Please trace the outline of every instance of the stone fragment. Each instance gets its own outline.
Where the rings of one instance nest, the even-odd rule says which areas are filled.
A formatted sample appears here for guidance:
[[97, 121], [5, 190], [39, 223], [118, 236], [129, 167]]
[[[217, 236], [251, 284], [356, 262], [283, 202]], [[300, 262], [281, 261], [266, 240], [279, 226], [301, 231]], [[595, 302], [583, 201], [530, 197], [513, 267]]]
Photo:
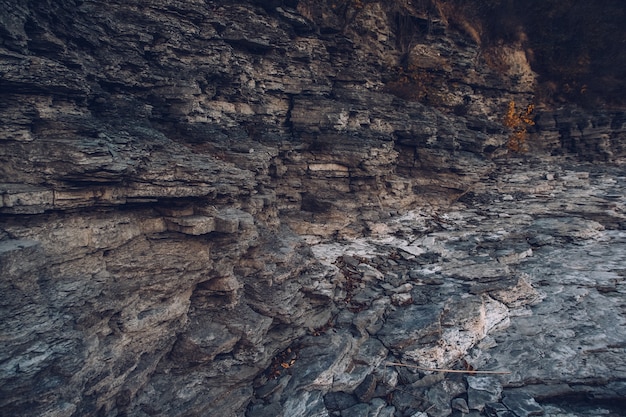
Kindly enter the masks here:
[[435, 373], [427, 374], [423, 376], [423, 377], [416, 381], [411, 384], [414, 387], [431, 387], [444, 380], [446, 374], [437, 372]]
[[287, 378], [280, 379], [274, 378], [276, 379], [270, 379], [260, 386], [255, 389], [255, 396], [260, 399], [267, 399], [271, 396], [277, 393], [284, 388], [282, 381]]
[[517, 263], [523, 259], [532, 256], [533, 253], [532, 248], [528, 247], [528, 245], [524, 243], [525, 244], [520, 244], [512, 245], [508, 248], [496, 251], [495, 256], [499, 263], [506, 264], [512, 264]]
[[501, 402], [518, 417], [526, 417], [543, 415], [544, 411], [543, 409], [530, 394], [518, 391], [516, 392], [505, 393], [505, 394]]
[[410, 305], [410, 306], [391, 312], [387, 318], [385, 324], [377, 335], [385, 345], [389, 347], [395, 353], [400, 354], [414, 345], [427, 343], [436, 340], [439, 335], [439, 321], [440, 309], [436, 306], [428, 305], [424, 306]]
[[283, 415], [283, 410], [279, 403], [271, 403], [269, 404], [257, 404], [251, 405], [248, 409], [248, 415], [252, 415], [256, 417], [275, 417]]
[[292, 395], [287, 398], [283, 407], [284, 412], [283, 416], [298, 417], [330, 417], [324, 404], [324, 400], [321, 391], [305, 391], [299, 391], [294, 395]]
[[419, 390], [405, 390], [401, 390], [395, 391], [392, 400], [392, 404], [401, 415], [411, 415], [423, 408], [425, 402], [423, 398], [423, 391]]
[[470, 285], [470, 293], [479, 295], [496, 291], [505, 291], [515, 286], [517, 282], [517, 277], [511, 275], [503, 276], [495, 279], [485, 280], [481, 282], [472, 282]]
[[326, 164], [309, 164], [308, 167], [309, 170], [315, 172], [323, 172], [327, 175], [338, 176], [349, 176], [349, 168], [345, 166], [337, 164], [331, 163]]
[[485, 404], [499, 402], [502, 390], [502, 384], [496, 378], [483, 376], [467, 376], [466, 379], [468, 386], [467, 392], [468, 398], [468, 405], [470, 409], [478, 410], [480, 411], [484, 409]]
[[171, 354], [173, 360], [185, 363], [202, 364], [213, 360], [217, 354], [231, 351], [241, 337], [231, 334], [225, 326], [217, 323], [199, 323], [195, 320], [191, 326], [184, 334], [180, 336]]
[[469, 407], [465, 399], [463, 398], [454, 398], [451, 402], [451, 409], [459, 411], [464, 414], [468, 414], [470, 411]]
[[169, 217], [165, 218], [166, 224], [168, 230], [182, 233], [190, 235], [202, 235], [210, 233], [216, 230], [216, 218], [198, 215], [191, 215], [193, 216], [175, 217]]
[[370, 401], [369, 408], [369, 412], [366, 417], [378, 417], [383, 409], [387, 406], [387, 402], [381, 398], [374, 398]]
[[363, 288], [356, 290], [354, 294], [351, 298], [351, 302], [356, 305], [370, 305], [374, 300], [378, 299], [382, 295], [379, 289], [368, 286], [364, 283], [362, 283]]
[[339, 411], [347, 409], [357, 404], [357, 400], [354, 395], [344, 392], [338, 391], [340, 392], [331, 392], [327, 393], [324, 397], [324, 403], [326, 407], [329, 411]]
[[362, 402], [368, 402], [372, 399], [374, 392], [376, 388], [377, 380], [373, 374], [369, 374], [363, 381], [354, 391], [354, 393], [358, 399]]
[[205, 281], [199, 284], [199, 288], [200, 288], [204, 291], [226, 292], [230, 292], [235, 291], [239, 289], [243, 286], [241, 282], [234, 276], [230, 275], [226, 275], [226, 276], [214, 278], [208, 281]]
[[[333, 383], [333, 388], [349, 391], [354, 390], [362, 384], [368, 377], [368, 375], [373, 375], [374, 381], [377, 383], [375, 368], [379, 367], [387, 356], [388, 351], [384, 345], [376, 338], [367, 338], [363, 337], [356, 340], [355, 347], [357, 348], [351, 357], [351, 363], [348, 363], [348, 368], [342, 373], [335, 376]], [[367, 384], [360, 388], [364, 389]], [[368, 394], [364, 391], [364, 395]]]
[[535, 289], [532, 286], [529, 282], [529, 277], [525, 274], [518, 277], [518, 281], [516, 285], [508, 289], [504, 290], [494, 291], [490, 293], [493, 298], [503, 303], [510, 308], [518, 308], [532, 303], [540, 298], [539, 292]]
[[239, 219], [237, 216], [221, 214], [215, 217], [215, 230], [216, 232], [232, 234], [237, 232], [239, 228]]
[[307, 20], [295, 10], [291, 9], [287, 7], [276, 7], [276, 11], [282, 18], [286, 20], [300, 33], [306, 33], [312, 31], [313, 29], [311, 22]]
[[368, 416], [371, 410], [369, 404], [359, 403], [347, 409], [341, 411], [341, 417], [359, 417]]
[[492, 402], [485, 404], [484, 409], [485, 414], [490, 417], [516, 417], [516, 415], [512, 412], [505, 406], [501, 403], [497, 402]]
[[396, 408], [393, 406], [387, 406], [382, 409], [377, 413], [379, 414], [373, 414], [367, 417], [393, 417], [397, 414], [395, 414]]
[[384, 274], [375, 268], [367, 264], [362, 263], [357, 266], [357, 270], [361, 273], [363, 280], [367, 281], [380, 280], [384, 280]]
[[573, 238], [582, 239], [592, 239], [597, 238], [602, 230], [604, 230], [604, 226], [598, 222], [593, 220], [572, 216], [555, 216], [555, 217], [535, 219], [525, 232], [530, 235], [539, 234], [546, 234], [555, 237], [569, 239]]
[[368, 334], [373, 335], [377, 333], [384, 324], [382, 317], [385, 311], [384, 305], [376, 305], [376, 300], [371, 307], [363, 311], [359, 312], [353, 320], [354, 326], [362, 333], [366, 331]]
[[[311, 337], [306, 339], [306, 345], [299, 351], [299, 356], [290, 385], [294, 389], [305, 388], [311, 390], [325, 390], [352, 391], [359, 385], [371, 370], [369, 366], [362, 366], [357, 370], [352, 361], [359, 349], [361, 340], [344, 331], [329, 332], [319, 337]], [[297, 366], [305, 366], [308, 368], [299, 370]]]
[[13, 275], [16, 271], [12, 268], [20, 268], [28, 269], [28, 263], [20, 264], [20, 257], [26, 252], [31, 252], [33, 249], [40, 250], [41, 243], [34, 240], [18, 239], [13, 239], [11, 240], [6, 240], [0, 241], [0, 259], [2, 262], [0, 267], [8, 276], [9, 274]]
[[554, 243], [555, 239], [553, 236], [545, 234], [536, 234], [538, 235], [533, 235], [528, 237], [527, 240], [529, 244], [535, 247], [539, 247], [549, 245], [553, 243]]
[[431, 264], [438, 262], [441, 258], [441, 254], [440, 254], [436, 252], [425, 252], [420, 254], [416, 257], [414, 261], [416, 262], [420, 265], [424, 265]]
[[402, 293], [406, 293], [410, 292], [413, 288], [413, 285], [410, 283], [406, 283], [392, 289], [391, 292], [398, 294]]
[[352, 256], [348, 255], [343, 255], [342, 258], [343, 262], [347, 265], [352, 266], [350, 267], [356, 268], [360, 263], [359, 261]]
[[444, 385], [440, 383], [428, 390], [426, 397], [430, 404], [428, 407], [428, 413], [429, 417], [447, 417], [452, 413], [450, 393], [446, 390]]
[[398, 306], [405, 306], [411, 304], [413, 301], [412, 295], [409, 293], [401, 293], [399, 294], [395, 294], [391, 295], [391, 301], [393, 305]]

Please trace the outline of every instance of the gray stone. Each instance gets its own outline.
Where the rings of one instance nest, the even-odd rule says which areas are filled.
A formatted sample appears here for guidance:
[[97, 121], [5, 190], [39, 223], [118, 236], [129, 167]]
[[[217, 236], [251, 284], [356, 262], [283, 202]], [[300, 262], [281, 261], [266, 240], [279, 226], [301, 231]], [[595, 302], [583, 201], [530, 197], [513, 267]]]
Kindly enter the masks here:
[[285, 416], [302, 417], [329, 417], [329, 415], [324, 404], [322, 393], [318, 391], [302, 391], [286, 399], [283, 408]]
[[451, 409], [459, 411], [464, 414], [468, 414], [470, 411], [469, 407], [465, 399], [463, 398], [454, 398], [451, 402]]
[[396, 410], [394, 406], [387, 406], [382, 409], [377, 413], [379, 414], [368, 416], [369, 417], [393, 417], [397, 414], [395, 412]]
[[253, 405], [248, 408], [247, 413], [248, 415], [252, 415], [260, 417], [278, 417], [283, 415], [283, 411], [281, 406], [276, 403], [272, 403], [267, 405], [261, 404]]
[[357, 266], [361, 263], [358, 260], [353, 257], [349, 255], [345, 255], [345, 253], [342, 257], [343, 262], [345, 262], [345, 264], [354, 268], [359, 267]]
[[374, 398], [370, 401], [369, 408], [369, 412], [368, 417], [376, 417], [380, 416], [381, 412], [385, 409], [387, 405], [386, 401], [381, 398]]
[[410, 385], [417, 387], [430, 387], [435, 385], [445, 379], [445, 374], [441, 373], [434, 373], [425, 375], [421, 378]]
[[354, 391], [354, 393], [360, 402], [365, 403], [369, 402], [372, 398], [376, 389], [377, 381], [373, 374], [369, 374], [363, 381]]
[[467, 392], [468, 400], [467, 402], [470, 409], [479, 410], [479, 411], [483, 409], [487, 403], [494, 403], [500, 400], [502, 389], [502, 385], [496, 378], [480, 376], [468, 376], [466, 378], [468, 385]]
[[532, 235], [528, 237], [528, 243], [532, 245], [533, 246], [543, 246], [552, 244], [555, 240], [554, 236], [543, 234], [539, 234], [537, 235]]
[[441, 385], [438, 385], [428, 390], [426, 398], [427, 398], [430, 404], [428, 407], [428, 415], [435, 417], [445, 417], [449, 416], [452, 412], [451, 402], [451, 398], [450, 393], [445, 390]]
[[523, 392], [516, 392], [514, 393], [505, 393], [505, 394], [501, 402], [518, 417], [524, 417], [535, 416], [544, 414], [544, 410], [535, 400], [531, 395]]
[[417, 344], [425, 343], [438, 337], [438, 333], [439, 329], [437, 324], [440, 310], [437, 306], [422, 306], [410, 305], [393, 312], [388, 316], [384, 327], [378, 332], [378, 336], [384, 344], [390, 348], [395, 353], [401, 353], [405, 350]]
[[401, 415], [410, 415], [419, 410], [423, 409], [425, 403], [424, 392], [420, 390], [410, 390], [404, 389], [393, 392], [392, 404], [395, 408], [397, 412], [402, 413]]
[[357, 270], [362, 274], [363, 280], [367, 281], [378, 280], [383, 280], [384, 276], [381, 272], [369, 265], [361, 263], [357, 266]]
[[353, 394], [342, 392], [330, 392], [324, 396], [324, 401], [326, 408], [330, 411], [339, 411], [347, 409], [357, 404], [357, 400]]
[[404, 306], [412, 304], [413, 300], [413, 299], [410, 293], [401, 293], [399, 294], [392, 294], [391, 297], [391, 301], [393, 305], [400, 306]]
[[341, 411], [341, 417], [368, 417], [371, 410], [369, 405], [361, 403], [353, 406], [347, 409]]
[[516, 415], [512, 412], [505, 406], [501, 403], [497, 403], [487, 403], [484, 408], [485, 414], [490, 417], [516, 417]]

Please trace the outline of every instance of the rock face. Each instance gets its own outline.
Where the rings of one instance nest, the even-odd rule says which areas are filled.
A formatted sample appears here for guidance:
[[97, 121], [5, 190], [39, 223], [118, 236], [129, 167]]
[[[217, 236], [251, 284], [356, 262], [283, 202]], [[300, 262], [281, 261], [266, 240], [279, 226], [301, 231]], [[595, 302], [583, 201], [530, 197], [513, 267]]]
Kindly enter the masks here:
[[[494, 66], [471, 36], [413, 8], [380, 2], [254, 1], [22, 1], [0, 0], [0, 275], [1, 279], [0, 414], [28, 416], [443, 416], [464, 414], [523, 415], [569, 412], [561, 399], [583, 394], [592, 396], [598, 409], [626, 395], [623, 355], [624, 177], [617, 167], [624, 156], [625, 111], [619, 109], [590, 112], [572, 108], [539, 111], [529, 140], [538, 157], [502, 159], [508, 134], [500, 120], [509, 101], [532, 102], [534, 76], [520, 48], [504, 46], [505, 66]], [[464, 367], [486, 369], [507, 373], [444, 376], [432, 369]], [[599, 167], [571, 162], [579, 157], [608, 164]]]

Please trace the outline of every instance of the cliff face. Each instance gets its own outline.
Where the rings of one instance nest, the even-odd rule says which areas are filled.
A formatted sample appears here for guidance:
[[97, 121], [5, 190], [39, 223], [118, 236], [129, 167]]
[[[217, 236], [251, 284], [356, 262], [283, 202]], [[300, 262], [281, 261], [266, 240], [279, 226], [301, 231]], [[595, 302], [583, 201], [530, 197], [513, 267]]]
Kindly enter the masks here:
[[[314, 257], [309, 244], [367, 235], [384, 219], [422, 206], [427, 212], [449, 206], [495, 169], [509, 134], [500, 122], [509, 101], [532, 103], [535, 78], [522, 49], [506, 45], [487, 59], [473, 37], [411, 8], [371, 1], [356, 5], [325, 2], [116, 1], [107, 3], [75, 0], [15, 2], [0, 1], [0, 120], [0, 267], [2, 279], [1, 409], [3, 415], [226, 415], [243, 415], [252, 397], [253, 380], [272, 369], [272, 361], [290, 365], [283, 352], [295, 341], [326, 326], [339, 313], [351, 290], [337, 281], [337, 268]], [[615, 161], [624, 156], [623, 138], [626, 120], [623, 111], [539, 110], [530, 146], [547, 154], [573, 154], [594, 160]], [[351, 343], [351, 355], [381, 346], [351, 339], [329, 344]], [[353, 389], [368, 375], [365, 371], [344, 387]]]

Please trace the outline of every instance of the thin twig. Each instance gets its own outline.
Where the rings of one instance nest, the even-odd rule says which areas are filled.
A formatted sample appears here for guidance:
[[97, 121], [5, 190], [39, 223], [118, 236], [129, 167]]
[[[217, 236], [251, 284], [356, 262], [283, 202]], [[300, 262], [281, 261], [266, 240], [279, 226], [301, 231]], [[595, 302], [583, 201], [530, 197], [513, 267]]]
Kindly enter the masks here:
[[508, 371], [488, 371], [466, 370], [459, 370], [445, 369], [433, 368], [421, 367], [416, 365], [412, 365], [393, 362], [386, 362], [387, 365], [399, 366], [408, 367], [424, 371], [438, 372], [453, 373], [478, 374], [512, 374]]

